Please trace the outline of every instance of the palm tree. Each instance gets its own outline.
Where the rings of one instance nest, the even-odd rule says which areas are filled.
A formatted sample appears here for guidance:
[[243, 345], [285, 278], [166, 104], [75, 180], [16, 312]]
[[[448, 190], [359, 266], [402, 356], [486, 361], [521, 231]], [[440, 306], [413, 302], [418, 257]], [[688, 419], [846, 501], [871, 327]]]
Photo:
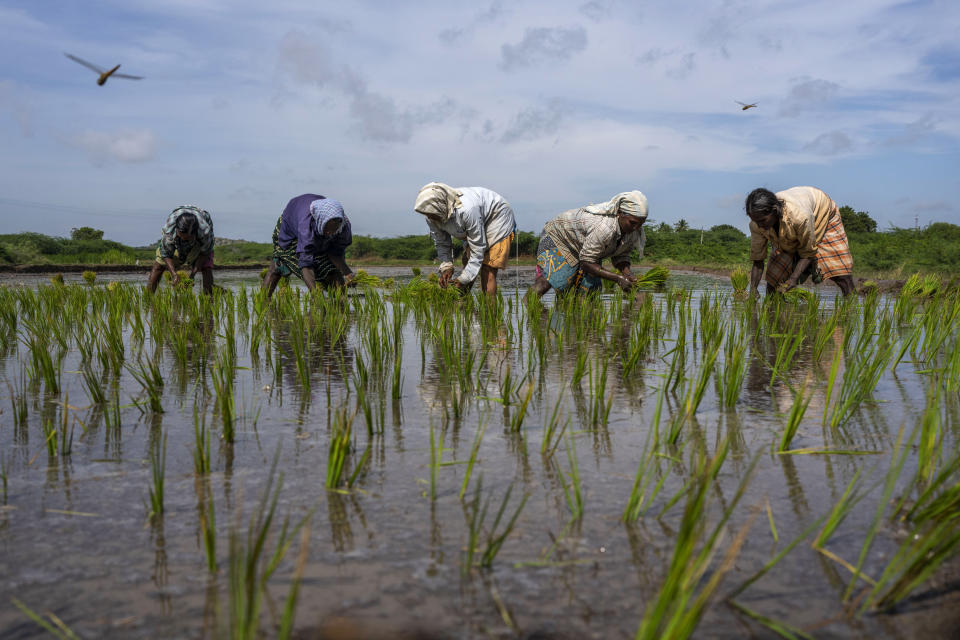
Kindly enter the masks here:
[[675, 231], [680, 232], [688, 230], [690, 227], [686, 220], [681, 218], [675, 225]]

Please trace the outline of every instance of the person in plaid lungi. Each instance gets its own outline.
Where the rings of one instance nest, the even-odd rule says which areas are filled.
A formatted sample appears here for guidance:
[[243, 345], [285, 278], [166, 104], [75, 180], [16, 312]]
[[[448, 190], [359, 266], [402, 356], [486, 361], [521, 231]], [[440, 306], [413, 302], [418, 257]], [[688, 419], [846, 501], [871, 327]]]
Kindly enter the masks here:
[[207, 294], [212, 294], [213, 283], [214, 249], [214, 236], [212, 219], [207, 211], [192, 205], [185, 205], [176, 208], [168, 217], [162, 231], [161, 238], [156, 249], [154, 265], [148, 279], [147, 289], [150, 293], [155, 291], [164, 272], [171, 273], [171, 284], [175, 286], [181, 282], [177, 271], [189, 266], [191, 279], [199, 272], [202, 276], [203, 291]]
[[[826, 193], [814, 187], [800, 186], [775, 193], [763, 188], [754, 189], [747, 197], [745, 205], [746, 212], [751, 219], [751, 289], [755, 294], [766, 263], [767, 293], [788, 291], [809, 278], [816, 284], [830, 278], [845, 296], [855, 292], [852, 276], [853, 261], [837, 205]], [[768, 244], [774, 248], [767, 263]]]

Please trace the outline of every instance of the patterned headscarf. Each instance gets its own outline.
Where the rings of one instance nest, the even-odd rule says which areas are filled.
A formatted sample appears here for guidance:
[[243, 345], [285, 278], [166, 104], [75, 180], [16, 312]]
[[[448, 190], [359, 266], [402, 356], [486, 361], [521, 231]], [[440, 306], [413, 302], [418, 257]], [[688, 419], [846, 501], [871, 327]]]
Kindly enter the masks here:
[[463, 205], [460, 199], [462, 193], [445, 184], [437, 182], [431, 182], [420, 189], [414, 207], [415, 211], [425, 216], [438, 218], [443, 222], [447, 221], [452, 214], [454, 209]]
[[312, 201], [310, 205], [310, 213], [315, 222], [318, 234], [322, 236], [326, 223], [332, 220], [338, 219], [339, 223], [334, 235], [342, 228], [345, 217], [343, 206], [339, 201], [333, 199], [325, 198]]
[[605, 203], [590, 205], [582, 209], [590, 214], [609, 216], [615, 216], [621, 213], [646, 220], [648, 213], [648, 204], [646, 196], [639, 190], [621, 193]]

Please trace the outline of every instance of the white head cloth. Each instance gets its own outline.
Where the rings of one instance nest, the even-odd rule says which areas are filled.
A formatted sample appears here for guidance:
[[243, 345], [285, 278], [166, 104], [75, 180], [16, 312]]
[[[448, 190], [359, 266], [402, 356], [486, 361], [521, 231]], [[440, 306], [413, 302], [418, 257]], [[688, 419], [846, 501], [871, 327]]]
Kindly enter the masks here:
[[590, 214], [609, 216], [615, 216], [621, 213], [646, 220], [648, 213], [648, 204], [646, 196], [639, 190], [632, 191], [620, 193], [607, 202], [587, 206], [582, 209]]
[[461, 192], [443, 183], [431, 182], [420, 189], [415, 202], [415, 211], [425, 216], [438, 218], [444, 222], [449, 219], [454, 209], [463, 205], [460, 199]]

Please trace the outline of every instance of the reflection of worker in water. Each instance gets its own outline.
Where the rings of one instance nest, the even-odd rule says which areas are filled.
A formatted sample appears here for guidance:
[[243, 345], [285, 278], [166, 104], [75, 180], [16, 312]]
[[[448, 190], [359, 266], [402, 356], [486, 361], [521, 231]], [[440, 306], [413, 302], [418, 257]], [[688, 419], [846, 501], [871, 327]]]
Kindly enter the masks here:
[[213, 272], [214, 234], [212, 220], [208, 212], [195, 206], [182, 206], [175, 209], [168, 217], [158, 244], [154, 267], [149, 277], [147, 287], [149, 291], [154, 292], [165, 269], [172, 275], [172, 285], [178, 285], [180, 281], [177, 271], [185, 267], [191, 267], [190, 277], [193, 278], [198, 271], [202, 274], [204, 293], [211, 294], [213, 286]]
[[845, 296], [855, 291], [852, 276], [853, 260], [836, 202], [818, 188], [803, 186], [788, 189], [775, 194], [764, 188], [755, 189], [747, 197], [745, 207], [750, 218], [752, 271], [751, 276], [751, 291], [756, 292], [767, 256], [767, 243], [773, 244], [773, 252], [766, 268], [767, 292], [786, 291], [795, 287], [809, 276], [815, 284], [830, 278], [838, 285]]
[[[536, 279], [530, 291], [542, 296], [552, 287], [559, 293], [571, 290], [593, 291], [599, 289], [602, 279], [610, 280], [625, 290], [630, 289], [635, 279], [630, 270], [630, 254], [635, 248], [642, 257], [645, 240], [642, 227], [649, 211], [646, 196], [638, 190], [619, 194], [607, 202], [566, 211], [546, 223], [538, 247]], [[607, 257], [620, 274], [603, 269], [602, 263]]]
[[[414, 209], [425, 217], [440, 260], [440, 285], [444, 287], [451, 285], [462, 291], [468, 290], [479, 274], [482, 291], [489, 295], [495, 295], [497, 271], [506, 267], [516, 227], [514, 213], [508, 202], [494, 191], [479, 187], [467, 187], [453, 188], [443, 183], [431, 182], [419, 190]], [[452, 236], [466, 242], [462, 260], [463, 269], [457, 279], [452, 280], [454, 269], [452, 261]]]
[[343, 287], [353, 281], [354, 275], [345, 261], [345, 250], [352, 242], [351, 225], [339, 201], [314, 194], [303, 194], [290, 200], [278, 220], [273, 233], [274, 250], [270, 266], [262, 284], [262, 289], [271, 295], [281, 277], [293, 274], [301, 278], [310, 291], [318, 284], [323, 287]]

